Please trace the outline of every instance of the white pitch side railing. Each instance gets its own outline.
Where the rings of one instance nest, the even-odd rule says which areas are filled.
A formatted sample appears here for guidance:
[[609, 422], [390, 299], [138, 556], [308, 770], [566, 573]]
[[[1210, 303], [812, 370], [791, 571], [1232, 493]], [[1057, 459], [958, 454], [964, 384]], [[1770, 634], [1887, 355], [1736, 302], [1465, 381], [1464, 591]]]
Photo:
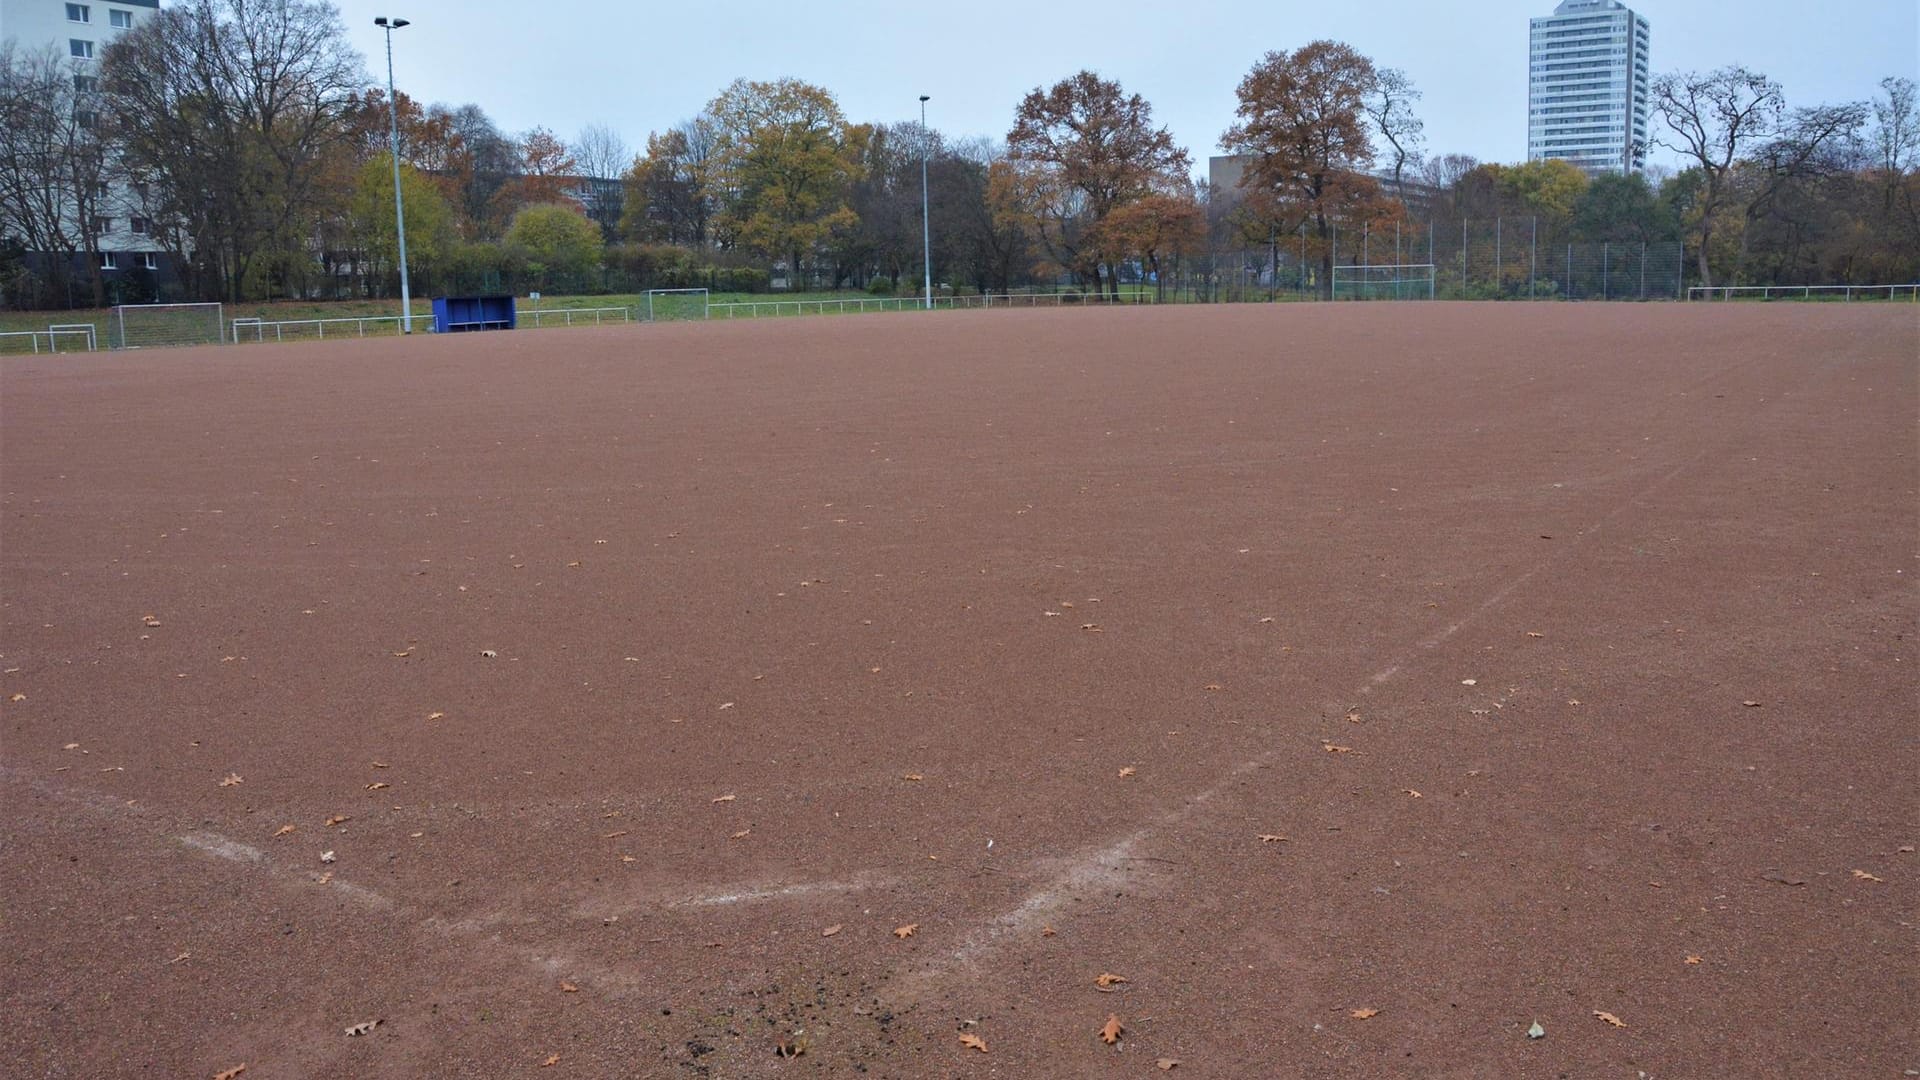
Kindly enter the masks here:
[[[920, 310], [926, 307], [926, 299], [918, 297], [865, 298], [744, 301], [710, 304], [714, 318], [753, 318], [788, 315], [835, 314]], [[966, 309], [1150, 304], [1154, 301], [1151, 293], [1126, 293], [1116, 298], [1100, 294], [1064, 293], [1033, 293], [1029, 294], [986, 294], [967, 296], [937, 296], [933, 298], [933, 308], [953, 310]]]
[[600, 325], [604, 322], [627, 322], [632, 321], [629, 309], [623, 306], [607, 306], [603, 307], [532, 309], [520, 310], [517, 317], [522, 325], [530, 324], [535, 328], [550, 325]]
[[66, 352], [97, 352], [97, 327], [90, 323], [77, 324], [54, 324], [44, 331], [16, 331], [0, 332], [0, 353], [55, 354]]
[[368, 316], [294, 320], [266, 320], [255, 317], [234, 318], [231, 323], [231, 342], [236, 343], [299, 340], [326, 340], [330, 333], [335, 338], [398, 335], [401, 330], [401, 316]]
[[1770, 300], [1777, 298], [1806, 300], [1835, 298], [1845, 300], [1920, 299], [1920, 283], [1884, 285], [1768, 286], [1697, 286], [1687, 288], [1687, 299], [1724, 300], [1751, 298]]

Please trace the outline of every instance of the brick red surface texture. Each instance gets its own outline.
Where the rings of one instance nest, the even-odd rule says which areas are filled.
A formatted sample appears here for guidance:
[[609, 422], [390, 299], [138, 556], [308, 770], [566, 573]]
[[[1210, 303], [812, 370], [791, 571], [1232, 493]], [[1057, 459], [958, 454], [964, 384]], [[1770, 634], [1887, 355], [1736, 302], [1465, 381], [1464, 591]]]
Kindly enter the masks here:
[[1233, 1077], [1892, 1076], [1920, 1066], [1916, 1043], [1916, 432], [1920, 307], [1892, 305], [1349, 305], [872, 315], [11, 359], [1, 364], [0, 701], [0, 1074], [25, 1077], [302, 1077], [696, 1076], [1090, 1077]]

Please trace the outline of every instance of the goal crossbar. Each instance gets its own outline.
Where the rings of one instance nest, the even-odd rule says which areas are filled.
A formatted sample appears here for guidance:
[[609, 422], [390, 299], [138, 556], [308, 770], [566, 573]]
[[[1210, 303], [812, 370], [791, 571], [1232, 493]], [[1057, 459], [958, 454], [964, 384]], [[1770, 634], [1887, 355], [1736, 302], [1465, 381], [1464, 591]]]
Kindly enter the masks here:
[[223, 343], [227, 339], [223, 304], [211, 303], [189, 303], [122, 305], [113, 308], [111, 345], [115, 348], [124, 349]]
[[[674, 289], [649, 289], [645, 294], [645, 320], [649, 322], [657, 321], [655, 297], [682, 297], [698, 299], [698, 319], [709, 319], [711, 314], [710, 288], [676, 288]], [[696, 316], [688, 315], [689, 319]]]

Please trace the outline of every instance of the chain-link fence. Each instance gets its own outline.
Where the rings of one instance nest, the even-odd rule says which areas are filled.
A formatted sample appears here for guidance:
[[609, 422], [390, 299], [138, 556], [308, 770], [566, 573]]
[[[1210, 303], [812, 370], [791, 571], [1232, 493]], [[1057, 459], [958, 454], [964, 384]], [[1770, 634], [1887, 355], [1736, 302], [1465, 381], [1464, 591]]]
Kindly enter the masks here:
[[[1325, 246], [1304, 231], [1264, 244], [1210, 251], [1186, 258], [1152, 284], [1166, 302], [1244, 302], [1317, 298], [1331, 294], [1337, 299], [1677, 300], [1685, 298], [1683, 244], [1676, 240], [1588, 240], [1528, 217], [1405, 223], [1391, 231], [1335, 230]], [[1327, 262], [1335, 264], [1333, 289], [1326, 288]]]

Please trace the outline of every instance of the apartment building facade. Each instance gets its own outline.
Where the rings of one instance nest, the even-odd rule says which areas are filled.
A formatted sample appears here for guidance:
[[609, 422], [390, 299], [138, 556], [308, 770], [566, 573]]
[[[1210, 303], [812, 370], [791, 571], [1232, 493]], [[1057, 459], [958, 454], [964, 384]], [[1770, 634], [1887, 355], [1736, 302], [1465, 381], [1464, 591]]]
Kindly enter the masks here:
[[1592, 175], [1642, 171], [1646, 160], [1650, 74], [1649, 65], [1650, 23], [1618, 0], [1562, 0], [1551, 15], [1530, 19], [1528, 160], [1564, 159]]
[[[64, 277], [90, 296], [95, 273], [99, 275], [109, 302], [139, 302], [158, 298], [164, 282], [171, 279], [170, 255], [157, 237], [142, 184], [114, 181], [100, 184], [91, 194], [82, 224], [77, 207], [70, 228], [91, 230], [87, 243], [77, 244], [85, 253], [69, 256], [48, 252], [26, 252], [30, 263], [45, 269], [48, 259], [67, 259], [70, 264]], [[70, 67], [77, 109], [89, 110], [87, 96], [98, 89], [100, 60], [109, 42], [158, 13], [160, 0], [0, 0], [0, 41], [10, 44], [18, 55], [50, 48]]]

